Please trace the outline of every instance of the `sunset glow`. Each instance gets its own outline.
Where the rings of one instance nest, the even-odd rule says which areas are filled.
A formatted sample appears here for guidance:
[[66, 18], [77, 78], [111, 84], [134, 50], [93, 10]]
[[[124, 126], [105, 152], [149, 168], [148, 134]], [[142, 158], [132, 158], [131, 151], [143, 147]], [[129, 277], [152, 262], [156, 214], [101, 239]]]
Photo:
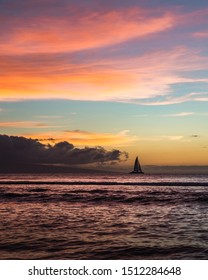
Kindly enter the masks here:
[[208, 59], [207, 44], [208, 4], [203, 1], [181, 1], [178, 5], [171, 1], [138, 1], [134, 0], [122, 1], [44, 0], [38, 1], [10, 0], [0, 2], [0, 20], [1, 24], [0, 39], [0, 134], [22, 136], [38, 140], [42, 143], [53, 145], [61, 141], [67, 141], [77, 147], [94, 147], [101, 146], [107, 149], [117, 149], [129, 153], [129, 158], [124, 164], [130, 164], [135, 156], [140, 155], [143, 165], [208, 165], [208, 133], [207, 128], [208, 106]]

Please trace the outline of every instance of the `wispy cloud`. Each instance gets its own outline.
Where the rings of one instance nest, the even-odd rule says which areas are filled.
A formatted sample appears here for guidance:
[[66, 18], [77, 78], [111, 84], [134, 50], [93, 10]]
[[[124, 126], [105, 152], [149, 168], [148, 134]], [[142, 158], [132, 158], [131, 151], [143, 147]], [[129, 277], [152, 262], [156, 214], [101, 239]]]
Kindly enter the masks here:
[[192, 93], [186, 94], [180, 97], [168, 96], [166, 96], [162, 99], [164, 100], [156, 101], [136, 101], [134, 102], [141, 105], [154, 106], [166, 105], [177, 104], [192, 101], [203, 102], [207, 102], [208, 100], [208, 92], [194, 92]]
[[192, 115], [197, 116], [208, 116], [208, 113], [191, 112], [179, 112], [181, 113], [169, 114], [164, 115], [162, 116], [169, 117], [167, 116], [172, 117], [179, 117], [194, 116]]
[[65, 13], [61, 16], [44, 15], [18, 18], [18, 22], [14, 16], [9, 18], [10, 24], [5, 26], [5, 31], [9, 36], [4, 35], [4, 39], [0, 44], [1, 49], [4, 54], [44, 53], [71, 52], [86, 49], [97, 48], [120, 43], [134, 38], [141, 37], [166, 30], [173, 26], [174, 22], [173, 16], [169, 13], [164, 13], [159, 16], [142, 9], [136, 7], [116, 10], [111, 9], [110, 11], [88, 10], [79, 9], [77, 6], [73, 14], [71, 13], [72, 7], [66, 7], [68, 14]]
[[150, 115], [146, 114], [135, 114], [137, 115], [133, 115], [133, 117], [148, 117]]
[[201, 32], [197, 32], [193, 33], [193, 36], [199, 38], [207, 38], [208, 36], [208, 31], [205, 31]]
[[57, 127], [59, 126], [49, 125], [44, 123], [28, 121], [11, 121], [9, 122], [0, 122], [0, 127], [3, 128], [7, 128], [11, 127], [18, 128], [41, 128], [39, 129], [44, 128]]
[[162, 115], [165, 117], [183, 117], [190, 116], [196, 114], [193, 112], [181, 112], [179, 113], [172, 114], [168, 114]]
[[36, 117], [36, 118], [45, 119], [60, 119], [64, 117], [62, 116], [60, 116], [56, 115], [58, 116], [54, 115], [39, 115], [37, 116]]
[[[38, 99], [59, 98], [77, 100], [88, 100], [126, 102], [130, 102], [148, 105], [162, 105], [175, 104], [190, 101], [208, 101], [207, 93], [190, 93], [176, 98], [171, 96], [172, 92], [171, 86], [176, 84], [185, 83], [207, 83], [208, 79], [194, 78], [184, 78], [186, 72], [202, 70], [208, 69], [208, 57], [203, 56], [198, 52], [181, 47], [178, 47], [170, 51], [163, 51], [151, 52], [132, 58], [127, 57], [116, 59], [104, 59], [98, 63], [95, 59], [68, 63], [66, 59], [48, 56], [42, 56], [44, 63], [37, 64], [36, 57], [30, 59], [30, 63], [24, 58], [20, 57], [14, 61], [7, 57], [0, 57], [0, 63], [1, 69], [6, 64], [4, 75], [0, 78], [1, 94], [0, 100]], [[149, 98], [160, 97], [164, 97], [163, 101], [150, 101]]]
[[139, 137], [138, 140], [143, 141], [179, 141], [185, 138], [183, 137], [185, 136], [179, 135], [160, 135], [156, 136], [152, 135], [154, 136], [144, 137]]

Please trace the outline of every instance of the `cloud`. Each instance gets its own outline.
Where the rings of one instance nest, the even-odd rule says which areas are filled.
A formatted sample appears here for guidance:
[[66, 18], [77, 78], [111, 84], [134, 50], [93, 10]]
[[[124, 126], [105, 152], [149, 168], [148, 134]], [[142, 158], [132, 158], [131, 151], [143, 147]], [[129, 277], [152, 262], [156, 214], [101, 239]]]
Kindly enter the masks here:
[[[208, 113], [204, 113], [188, 112], [179, 112], [181, 113], [170, 114], [166, 114], [161, 116], [168, 117], [179, 117], [194, 116], [192, 115], [197, 116], [208, 116]], [[196, 99], [195, 101], [197, 101]]]
[[193, 36], [197, 38], [207, 38], [208, 36], [208, 31], [205, 31], [201, 32], [197, 32], [193, 33]]
[[36, 118], [45, 119], [59, 119], [63, 118], [63, 116], [55, 115], [37, 115]]
[[[204, 79], [193, 77], [184, 77], [191, 71], [208, 70], [208, 57], [202, 56], [199, 52], [182, 47], [178, 47], [171, 50], [149, 52], [139, 56], [134, 57], [110, 58], [112, 59], [104, 58], [99, 62], [93, 57], [87, 58], [77, 61], [68, 61], [68, 57], [53, 56], [43, 55], [38, 58], [37, 56], [31, 57], [19, 56], [17, 59], [0, 56], [0, 69], [4, 69], [4, 72], [0, 78], [1, 95], [0, 100], [48, 99], [57, 98], [62, 99], [81, 100], [104, 101], [129, 102], [147, 105], [163, 105], [174, 104], [184, 102], [191, 100], [202, 101], [208, 101], [204, 93], [190, 93], [181, 97], [174, 98], [171, 94], [172, 90], [171, 86], [182, 83], [207, 83], [208, 79]], [[155, 97], [165, 97], [160, 101], [151, 101], [147, 99]]]
[[[160, 41], [165, 42], [167, 33], [163, 31], [178, 31], [172, 29], [183, 27], [183, 35], [187, 35], [186, 26], [193, 22], [193, 18], [197, 18], [197, 22], [206, 22], [207, 9], [187, 13], [183, 13], [178, 10], [158, 9], [134, 7], [112, 8], [111, 3], [106, 3], [102, 9], [96, 4], [94, 8], [86, 1], [77, 2], [67, 1], [53, 1], [50, 6], [48, 1], [27, 1], [27, 4], [22, 1], [10, 1], [1, 5], [0, 18], [3, 27], [0, 31], [1, 43], [0, 70], [1, 74], [0, 79], [1, 96], [0, 100], [8, 101], [32, 99], [58, 99], [127, 102], [149, 105], [166, 105], [184, 102], [188, 100], [172, 97], [173, 85], [196, 83], [207, 83], [208, 79], [196, 78], [193, 71], [208, 70], [208, 57], [201, 54], [199, 49], [191, 49], [191, 47], [177, 46], [177, 41], [172, 43], [170, 47], [164, 49], [156, 47], [150, 49], [150, 45]], [[154, 101], [148, 100], [157, 97], [165, 97], [160, 101]], [[172, 33], [168, 33], [168, 38], [172, 38]], [[134, 48], [132, 52], [132, 40], [134, 40]], [[147, 50], [144, 44], [149, 44]], [[16, 9], [12, 14], [12, 7]]]
[[165, 117], [179, 117], [190, 116], [196, 114], [193, 112], [179, 112], [181, 113], [170, 114], [162, 115]]
[[[168, 105], [175, 104], [179, 104], [181, 103], [194, 101], [201, 102], [207, 102], [208, 100], [208, 92], [191, 92], [193, 93], [186, 94], [180, 97], [169, 96], [165, 96], [163, 100], [157, 101], [136, 101], [134, 102], [141, 105], [154, 106]], [[206, 113], [203, 113], [199, 115], [206, 115]]]
[[62, 164], [78, 164], [101, 163], [106, 163], [104, 162], [112, 163], [119, 162], [122, 158], [127, 160], [128, 154], [116, 149], [109, 151], [106, 150], [102, 147], [86, 147], [81, 149], [74, 147], [74, 145], [66, 141], [64, 141], [57, 143], [53, 146], [43, 144], [36, 140], [23, 137], [12, 136], [4, 135], [0, 135], [0, 152], [1, 156], [0, 160], [0, 164], [22, 164], [20, 163], [28, 164], [38, 164], [42, 163], [53, 164], [57, 163]]
[[77, 146], [82, 146], [82, 147], [87, 145], [92, 146], [99, 146], [101, 145], [105, 147], [110, 146], [127, 146], [137, 140], [136, 136], [129, 135], [129, 131], [125, 130], [115, 134], [107, 133], [102, 133], [92, 132], [80, 130], [68, 130], [64, 131], [53, 131], [46, 133], [30, 134], [24, 135], [33, 139], [39, 139], [40, 142], [44, 144], [53, 144], [62, 141], [68, 141], [73, 144]]
[[[62, 10], [62, 14], [57, 15], [48, 13], [42, 14], [40, 5], [40, 15], [35, 14], [30, 10], [30, 17], [26, 14], [25, 16], [21, 15], [27, 12], [23, 9], [19, 15], [13, 16], [7, 15], [7, 19], [3, 20], [4, 24], [1, 33], [2, 40], [0, 44], [2, 53], [7, 54], [42, 53], [50, 53], [71, 52], [88, 49], [97, 48], [113, 45], [130, 40], [134, 38], [142, 37], [169, 29], [174, 25], [174, 19], [170, 12], [160, 12], [160, 16], [153, 12], [136, 7], [105, 10], [93, 9], [87, 9], [79, 7], [79, 5], [75, 6], [68, 5]], [[9, 7], [4, 9], [9, 9]]]
[[154, 135], [150, 137], [139, 137], [139, 139], [137, 140], [142, 141], [178, 141], [183, 139], [185, 137], [181, 135], [162, 135], [154, 136]]
[[57, 127], [57, 126], [45, 124], [45, 123], [36, 122], [26, 121], [11, 121], [9, 122], [0, 122], [0, 127], [3, 128], [15, 127], [16, 128], [44, 128]]

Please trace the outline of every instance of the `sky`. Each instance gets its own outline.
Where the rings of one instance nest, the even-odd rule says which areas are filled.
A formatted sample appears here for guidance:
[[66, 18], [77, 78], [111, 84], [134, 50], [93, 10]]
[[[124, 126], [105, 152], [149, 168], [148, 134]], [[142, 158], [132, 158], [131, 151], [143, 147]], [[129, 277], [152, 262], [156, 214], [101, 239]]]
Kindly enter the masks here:
[[[81, 0], [0, 0], [0, 135], [19, 136], [23, 142], [30, 138], [47, 148], [49, 143], [51, 149], [60, 143], [69, 143], [70, 154], [72, 148], [81, 152], [90, 149], [99, 153], [97, 163], [101, 158], [108, 164], [117, 162], [121, 165], [130, 165], [138, 154], [142, 165], [208, 165], [208, 2], [201, 0], [196, 1], [142, 0], [91, 0], [87, 1]], [[0, 138], [0, 149], [4, 150], [8, 138]], [[10, 138], [12, 142], [18, 138]], [[68, 145], [58, 145], [62, 148]]]

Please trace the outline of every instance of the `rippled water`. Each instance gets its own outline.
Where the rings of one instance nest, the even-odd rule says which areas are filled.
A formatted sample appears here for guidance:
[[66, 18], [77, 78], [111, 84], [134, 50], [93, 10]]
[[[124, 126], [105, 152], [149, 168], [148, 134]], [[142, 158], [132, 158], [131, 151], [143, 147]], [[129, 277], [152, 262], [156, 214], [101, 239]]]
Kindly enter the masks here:
[[0, 182], [0, 233], [2, 237], [0, 241], [0, 259], [7, 259], [208, 259], [208, 176], [174, 176], [144, 175], [140, 176], [130, 175], [117, 176], [107, 175], [103, 176], [89, 175], [69, 176], [65, 175], [44, 175], [1, 175]]

